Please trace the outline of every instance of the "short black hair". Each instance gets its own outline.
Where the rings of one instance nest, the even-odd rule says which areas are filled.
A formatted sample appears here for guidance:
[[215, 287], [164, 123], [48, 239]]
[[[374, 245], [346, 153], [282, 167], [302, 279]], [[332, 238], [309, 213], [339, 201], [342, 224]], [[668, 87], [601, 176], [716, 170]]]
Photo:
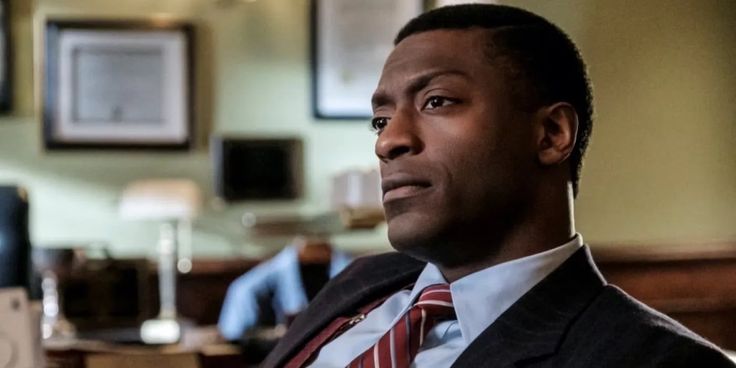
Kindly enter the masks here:
[[394, 41], [395, 45], [411, 35], [427, 31], [443, 29], [461, 29], [480, 28], [489, 30], [489, 48], [487, 53], [494, 65], [502, 67], [506, 77], [513, 81], [512, 90], [516, 102], [523, 103], [525, 108], [537, 108], [546, 104], [558, 102], [567, 102], [573, 106], [578, 116], [578, 129], [575, 146], [570, 156], [570, 172], [574, 195], [577, 196], [582, 165], [582, 161], [592, 130], [593, 102], [591, 85], [587, 75], [586, 66], [579, 51], [571, 39], [559, 28], [542, 17], [522, 9], [508, 6], [484, 4], [464, 4], [438, 8], [422, 14], [411, 20], [399, 32]]

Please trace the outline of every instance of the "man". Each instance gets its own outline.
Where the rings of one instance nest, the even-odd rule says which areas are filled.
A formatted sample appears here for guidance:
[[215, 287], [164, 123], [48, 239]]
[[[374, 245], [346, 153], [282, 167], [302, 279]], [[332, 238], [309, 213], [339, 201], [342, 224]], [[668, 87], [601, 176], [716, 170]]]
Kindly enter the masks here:
[[318, 238], [312, 238], [300, 236], [273, 257], [250, 270], [233, 281], [229, 286], [218, 321], [218, 330], [224, 339], [231, 341], [241, 341], [254, 329], [288, 324], [289, 319], [301, 312], [330, 278], [342, 271], [351, 261], [351, 257], [342, 251], [334, 249], [327, 243]]
[[573, 199], [577, 192], [581, 162], [591, 130], [592, 99], [583, 61], [573, 43], [563, 32], [542, 18], [520, 9], [489, 5], [463, 5], [437, 9], [415, 18], [399, 32], [373, 98], [374, 126], [378, 134], [375, 150], [381, 164], [383, 199], [391, 244], [400, 252], [360, 259], [327, 285], [267, 359], [264, 367], [512, 367], [734, 367], [715, 346], [668, 318], [648, 308], [603, 280], [574, 226]]

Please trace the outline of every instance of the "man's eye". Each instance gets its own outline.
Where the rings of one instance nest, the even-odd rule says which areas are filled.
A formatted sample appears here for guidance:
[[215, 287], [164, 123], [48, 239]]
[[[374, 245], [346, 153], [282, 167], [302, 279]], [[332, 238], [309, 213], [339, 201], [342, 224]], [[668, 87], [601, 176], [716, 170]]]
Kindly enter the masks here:
[[428, 98], [425, 103], [422, 109], [424, 110], [429, 109], [433, 109], [453, 104], [457, 102], [456, 100], [440, 96], [433, 96]]
[[371, 120], [371, 126], [373, 130], [377, 133], [379, 133], [385, 128], [388, 123], [389, 118], [383, 117], [376, 117]]

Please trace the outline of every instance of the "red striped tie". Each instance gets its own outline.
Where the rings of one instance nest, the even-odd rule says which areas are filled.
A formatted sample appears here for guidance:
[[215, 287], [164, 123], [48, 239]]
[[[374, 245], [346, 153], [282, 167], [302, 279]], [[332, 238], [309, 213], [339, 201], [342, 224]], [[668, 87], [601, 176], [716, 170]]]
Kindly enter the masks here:
[[408, 368], [422, 345], [427, 334], [438, 321], [454, 319], [454, 310], [450, 290], [448, 284], [436, 284], [428, 287], [423, 290], [418, 300], [412, 307], [375, 345], [364, 352], [348, 365], [348, 368]]

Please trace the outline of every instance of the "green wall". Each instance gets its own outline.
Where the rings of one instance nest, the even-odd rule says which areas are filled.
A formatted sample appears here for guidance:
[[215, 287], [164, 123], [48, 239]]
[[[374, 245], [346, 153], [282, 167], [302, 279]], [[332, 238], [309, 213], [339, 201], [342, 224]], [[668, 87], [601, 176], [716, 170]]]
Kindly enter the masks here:
[[[372, 153], [373, 136], [366, 122], [317, 122], [311, 116], [308, 52], [308, 9], [306, 1], [274, 0], [219, 6], [208, 0], [151, 1], [147, 0], [41, 0], [32, 5], [25, 3], [15, 7], [16, 45], [19, 68], [15, 83], [20, 95], [17, 116], [0, 120], [0, 181], [21, 183], [29, 188], [32, 204], [32, 237], [38, 245], [49, 246], [97, 241], [109, 242], [116, 254], [153, 254], [157, 225], [120, 221], [117, 212], [118, 195], [130, 180], [152, 177], [188, 177], [197, 181], [209, 198], [213, 196], [211, 169], [206, 143], [209, 134], [272, 135], [298, 135], [305, 141], [305, 197], [296, 203], [248, 203], [224, 208], [212, 202], [198, 224], [194, 239], [195, 252], [204, 255], [227, 254], [233, 250], [246, 254], [257, 253], [259, 248], [244, 246], [244, 234], [238, 225], [241, 212], [248, 210], [264, 213], [281, 213], [294, 210], [304, 213], [314, 213], [327, 209], [329, 175], [341, 169], [376, 165]], [[35, 74], [40, 75], [43, 28], [45, 18], [141, 18], [158, 17], [188, 20], [197, 26], [197, 121], [198, 143], [196, 149], [188, 153], [96, 152], [44, 152], [40, 136], [40, 115], [37, 109], [41, 79], [35, 78], [31, 62], [35, 55]], [[375, 234], [339, 237], [341, 245], [364, 247], [387, 245], [380, 231]]]
[[[29, 188], [32, 204], [32, 239], [41, 246], [102, 240], [109, 243], [117, 255], [152, 255], [157, 232], [155, 225], [124, 222], [117, 217], [117, 197], [127, 181], [151, 177], [189, 177], [200, 183], [208, 196], [212, 196], [211, 167], [205, 142], [209, 133], [256, 135], [300, 135], [305, 141], [305, 198], [295, 203], [249, 203], [227, 208], [211, 204], [199, 223], [194, 239], [197, 255], [257, 254], [261, 248], [246, 243], [237, 221], [242, 210], [316, 212], [327, 208], [329, 176], [340, 168], [374, 166], [373, 139], [366, 122], [318, 122], [311, 118], [308, 55], [308, 2], [304, 0], [263, 0], [219, 7], [214, 0], [15, 0], [13, 19], [16, 69], [15, 84], [16, 109], [12, 116], [0, 118], [0, 182], [19, 182]], [[578, 42], [588, 62], [595, 86], [597, 119], [577, 207], [578, 229], [593, 243], [733, 240], [736, 236], [736, 143], [736, 31], [736, 1], [644, 1], [531, 0], [506, 2], [530, 8], [554, 20]], [[168, 17], [193, 21], [198, 27], [197, 77], [198, 147], [189, 153], [86, 152], [43, 152], [38, 109], [42, 47], [42, 26], [45, 19], [61, 17], [128, 18]], [[374, 233], [337, 238], [338, 246], [387, 248], [381, 228]]]

